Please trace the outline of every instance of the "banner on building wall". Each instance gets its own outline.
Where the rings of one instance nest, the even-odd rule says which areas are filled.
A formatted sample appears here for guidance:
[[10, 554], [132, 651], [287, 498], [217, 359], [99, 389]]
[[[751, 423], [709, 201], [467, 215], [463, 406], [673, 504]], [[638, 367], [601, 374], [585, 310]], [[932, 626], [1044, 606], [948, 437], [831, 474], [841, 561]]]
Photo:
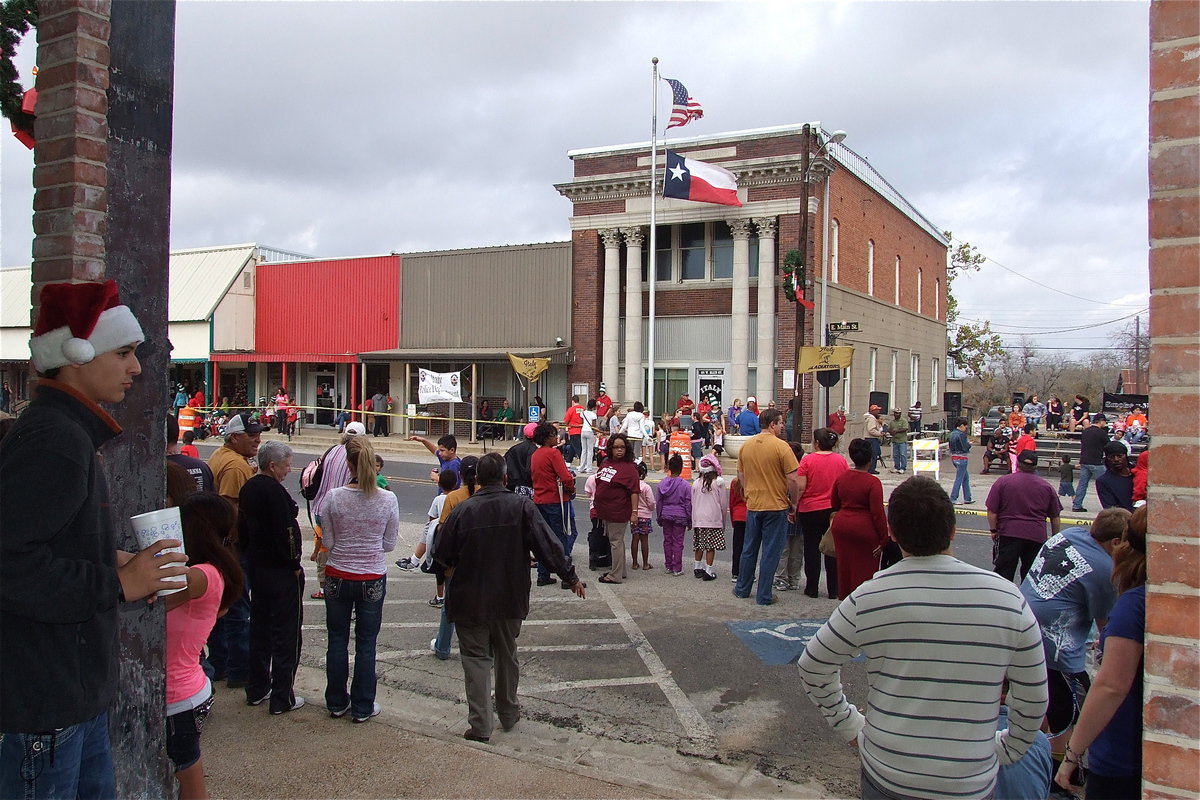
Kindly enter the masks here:
[[797, 372], [802, 373], [848, 368], [852, 362], [854, 350], [853, 346], [835, 346], [831, 347], [802, 347], [799, 354]]
[[442, 402], [463, 402], [461, 396], [461, 377], [459, 372], [443, 373], [436, 373], [419, 367], [418, 402], [424, 404]]
[[546, 370], [550, 364], [550, 358], [521, 357], [508, 353], [508, 357], [514, 370], [520, 375], [531, 381], [536, 380], [540, 374]]

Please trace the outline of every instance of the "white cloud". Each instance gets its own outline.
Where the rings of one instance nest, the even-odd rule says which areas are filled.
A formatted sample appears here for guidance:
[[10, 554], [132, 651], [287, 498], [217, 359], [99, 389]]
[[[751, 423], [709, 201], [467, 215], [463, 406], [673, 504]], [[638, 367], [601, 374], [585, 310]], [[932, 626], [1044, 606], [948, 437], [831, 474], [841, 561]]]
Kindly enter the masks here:
[[[682, 80], [705, 108], [705, 118], [671, 134], [687, 136], [816, 120], [850, 132], [848, 142], [933, 221], [1013, 270], [1082, 297], [1118, 302], [1111, 309], [1044, 290], [992, 265], [955, 283], [964, 308], [987, 309], [1011, 323], [1113, 318], [1128, 313], [1146, 282], [1146, 186], [1148, 9], [1145, 3], [791, 3], [182, 2], [178, 5], [173, 172], [172, 247], [252, 241], [329, 256], [567, 239], [569, 206], [552, 187], [572, 175], [566, 150], [645, 140], [649, 135], [651, 56], [660, 57], [662, 75]], [[31, 155], [6, 133], [1, 136], [3, 264], [28, 264], [31, 238]], [[659, 90], [660, 126], [664, 125], [670, 94]], [[25, 46], [17, 62], [28, 70], [32, 47]]]

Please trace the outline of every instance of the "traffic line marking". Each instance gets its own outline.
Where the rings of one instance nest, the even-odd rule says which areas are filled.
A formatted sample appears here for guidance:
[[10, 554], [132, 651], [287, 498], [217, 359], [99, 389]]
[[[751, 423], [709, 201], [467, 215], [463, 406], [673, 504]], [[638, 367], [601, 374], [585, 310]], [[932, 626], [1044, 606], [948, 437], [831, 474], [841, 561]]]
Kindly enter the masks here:
[[673, 708], [688, 738], [714, 751], [716, 746], [716, 737], [695, 706], [674, 680], [670, 672], [626, 609], [615, 592], [609, 587], [602, 584], [597, 589], [607, 603], [636, 649], [643, 662]]

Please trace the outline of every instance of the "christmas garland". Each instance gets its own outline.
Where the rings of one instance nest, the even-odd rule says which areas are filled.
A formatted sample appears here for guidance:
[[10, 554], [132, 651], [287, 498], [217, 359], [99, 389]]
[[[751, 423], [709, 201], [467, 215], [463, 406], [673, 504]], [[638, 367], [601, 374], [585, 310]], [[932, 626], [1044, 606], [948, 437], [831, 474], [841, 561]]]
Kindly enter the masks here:
[[797, 298], [797, 286], [803, 286], [805, 278], [805, 269], [801, 251], [792, 249], [787, 252], [780, 268], [783, 275], [783, 287], [787, 301], [796, 302]]
[[14, 63], [17, 46], [30, 27], [36, 27], [38, 22], [37, 0], [5, 0], [0, 10], [0, 113], [11, 122], [14, 133], [27, 136], [32, 142], [34, 114], [22, 107], [26, 92], [18, 81], [19, 75]]

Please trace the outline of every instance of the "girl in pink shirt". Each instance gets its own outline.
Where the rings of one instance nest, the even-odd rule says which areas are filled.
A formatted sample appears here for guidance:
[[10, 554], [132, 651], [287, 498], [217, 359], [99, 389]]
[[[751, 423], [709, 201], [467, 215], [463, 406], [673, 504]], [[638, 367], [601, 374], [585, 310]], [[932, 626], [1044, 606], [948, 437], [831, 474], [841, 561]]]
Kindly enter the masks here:
[[243, 581], [241, 567], [226, 543], [236, 539], [237, 511], [230, 502], [216, 493], [203, 492], [190, 495], [182, 502], [180, 509], [189, 568], [186, 588], [166, 596], [166, 750], [175, 768], [180, 800], [207, 797], [200, 748], [200, 733], [212, 704], [212, 685], [200, 666], [200, 653], [217, 619], [241, 596]]

